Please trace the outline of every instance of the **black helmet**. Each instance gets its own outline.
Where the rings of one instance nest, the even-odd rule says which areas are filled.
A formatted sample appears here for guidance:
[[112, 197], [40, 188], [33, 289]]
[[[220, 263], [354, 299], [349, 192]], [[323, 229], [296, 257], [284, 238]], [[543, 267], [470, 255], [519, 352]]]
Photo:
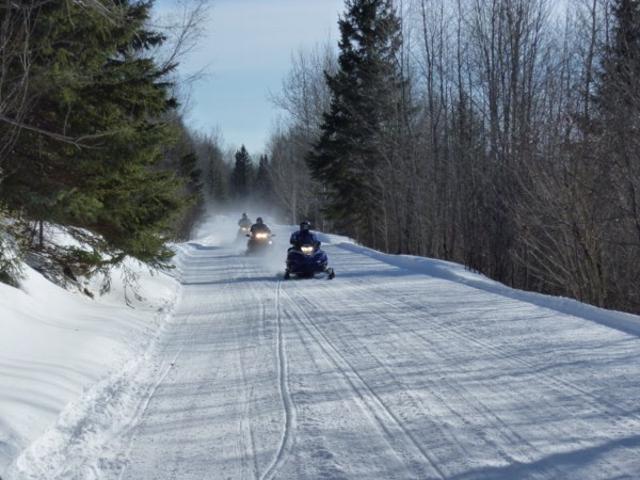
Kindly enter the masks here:
[[242, 213], [242, 217], [245, 218], [247, 217], [247, 214], [246, 213]]
[[257, 217], [256, 222], [256, 223], [261, 224], [263, 223], [263, 221], [262, 217]]
[[310, 229], [311, 225], [309, 221], [306, 220], [300, 223], [300, 230], [304, 231], [308, 231]]

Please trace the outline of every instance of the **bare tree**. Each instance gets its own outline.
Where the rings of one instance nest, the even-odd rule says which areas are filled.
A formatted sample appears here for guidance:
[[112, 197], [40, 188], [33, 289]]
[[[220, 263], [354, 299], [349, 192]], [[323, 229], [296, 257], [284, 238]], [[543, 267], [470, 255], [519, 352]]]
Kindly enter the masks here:
[[306, 157], [312, 145], [318, 138], [323, 115], [328, 109], [330, 101], [330, 94], [324, 75], [334, 73], [336, 66], [336, 54], [329, 44], [317, 46], [309, 52], [299, 51], [292, 56], [292, 62], [290, 70], [283, 82], [279, 93], [270, 95], [274, 104], [288, 114], [288, 121], [273, 134], [268, 148], [271, 160], [271, 173], [275, 194], [291, 222], [296, 223], [302, 216], [313, 218], [321, 228], [325, 224], [322, 212], [322, 185], [312, 180], [306, 162]]
[[[403, 45], [397, 62], [408, 81], [398, 101], [404, 120], [396, 133], [380, 133], [375, 148], [383, 162], [371, 175], [382, 198], [378, 204], [378, 239], [364, 239], [372, 245], [392, 252], [407, 252], [455, 260], [514, 286], [571, 296], [599, 305], [638, 310], [640, 299], [636, 286], [640, 279], [640, 145], [636, 122], [640, 101], [636, 82], [619, 82], [614, 86], [629, 113], [611, 112], [612, 121], [601, 122], [596, 97], [602, 86], [603, 54], [616, 38], [616, 24], [611, 12], [612, 0], [571, 0], [563, 7], [549, 0], [396, 0], [402, 19]], [[328, 104], [319, 64], [307, 55], [294, 56], [292, 71], [275, 101], [290, 117], [273, 139], [274, 175], [288, 212], [299, 212], [322, 204], [322, 189], [305, 187], [303, 193], [294, 188], [305, 183], [308, 174], [301, 159], [316, 134]]]

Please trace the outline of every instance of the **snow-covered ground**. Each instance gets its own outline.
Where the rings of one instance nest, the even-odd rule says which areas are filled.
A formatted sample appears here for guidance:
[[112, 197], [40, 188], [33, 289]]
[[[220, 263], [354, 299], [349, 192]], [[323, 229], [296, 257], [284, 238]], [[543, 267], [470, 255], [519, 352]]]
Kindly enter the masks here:
[[[63, 409], [74, 410], [69, 404], [88, 396], [98, 388], [98, 382], [109, 383], [129, 363], [136, 361], [158, 333], [161, 325], [168, 319], [179, 292], [179, 283], [165, 274], [152, 274], [134, 262], [127, 262], [129, 270], [137, 272], [140, 276], [138, 292], [142, 298], [137, 299], [129, 286], [127, 294], [131, 307], [125, 305], [125, 285], [119, 272], [114, 273], [111, 292], [94, 300], [82, 294], [72, 293], [54, 285], [37, 272], [27, 267], [21, 289], [16, 289], [0, 283], [0, 478], [11, 461], [34, 440], [47, 432], [55, 423]], [[76, 404], [75, 414], [80, 411]]]
[[[383, 255], [336, 236], [321, 236], [337, 277], [333, 280], [281, 280], [289, 228], [277, 227], [273, 253], [262, 258], [243, 255], [243, 240], [235, 244], [235, 220], [217, 217], [201, 228], [196, 240], [176, 246], [179, 284], [159, 296], [169, 301], [178, 293], [172, 316], [164, 322], [150, 311], [125, 309], [102, 300], [90, 301], [35, 282], [45, 282], [32, 274], [25, 294], [0, 285], [0, 328], [11, 327], [13, 340], [0, 339], [0, 431], [5, 465], [12, 460], [2, 479], [433, 479], [640, 479], [640, 318], [599, 309], [573, 301], [512, 290], [454, 264], [416, 257]], [[36, 294], [32, 283], [50, 294]]]

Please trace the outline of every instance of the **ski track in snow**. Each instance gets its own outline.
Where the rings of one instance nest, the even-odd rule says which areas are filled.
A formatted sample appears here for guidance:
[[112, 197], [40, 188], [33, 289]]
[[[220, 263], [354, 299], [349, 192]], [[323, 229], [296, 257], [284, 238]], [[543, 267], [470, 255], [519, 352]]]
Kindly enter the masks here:
[[285, 421], [284, 420], [282, 439], [274, 460], [264, 474], [260, 476], [260, 480], [269, 480], [273, 478], [279, 466], [285, 459], [286, 451], [290, 448], [293, 424], [294, 424], [294, 408], [288, 386], [288, 369], [284, 339], [282, 331], [282, 322], [280, 314], [281, 280], [277, 284], [275, 309], [277, 332], [278, 376], [279, 380], [280, 392], [283, 404]]
[[[446, 279], [404, 270], [353, 249], [330, 244], [325, 247], [338, 276], [333, 280], [280, 280], [273, 270], [284, 258], [265, 259], [243, 256], [239, 246], [217, 247], [192, 242], [178, 247], [182, 295], [172, 320], [138, 366], [115, 378], [102, 397], [94, 392], [79, 400], [81, 414], [71, 410], [63, 423], [21, 455], [7, 480], [39, 479], [66, 480], [244, 479], [249, 480], [300, 479], [346, 480], [351, 479], [542, 479], [640, 479], [640, 338], [541, 306], [542, 296], [533, 304]], [[104, 417], [122, 419], [114, 428]], [[108, 406], [110, 397], [123, 400]]]

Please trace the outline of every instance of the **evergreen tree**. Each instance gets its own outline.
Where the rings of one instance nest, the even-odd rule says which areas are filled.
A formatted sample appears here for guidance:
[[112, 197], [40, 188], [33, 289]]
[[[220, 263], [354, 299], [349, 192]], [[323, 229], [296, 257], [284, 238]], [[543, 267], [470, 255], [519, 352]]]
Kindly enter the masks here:
[[203, 185], [201, 181], [202, 172], [198, 167], [198, 158], [195, 153], [192, 152], [182, 157], [180, 161], [180, 175], [189, 180], [187, 181], [186, 187], [189, 193], [193, 195], [201, 195]]
[[269, 203], [273, 200], [273, 186], [269, 170], [270, 167], [268, 157], [267, 155], [261, 155], [259, 161], [259, 165], [257, 170], [254, 189], [256, 198], [261, 201]]
[[605, 51], [601, 80], [596, 96], [599, 115], [597, 122], [601, 136], [601, 146], [603, 154], [609, 161], [606, 165], [607, 169], [612, 168], [613, 178], [623, 212], [633, 221], [637, 246], [640, 246], [640, 52], [640, 0], [615, 0], [612, 9], [614, 24], [612, 41]]
[[224, 155], [219, 145], [219, 140], [214, 136], [197, 134], [193, 135], [194, 150], [198, 158], [198, 167], [201, 171], [202, 191], [205, 202], [223, 203], [227, 201], [229, 192], [230, 166], [224, 161]]
[[328, 188], [329, 202], [327, 213], [343, 231], [369, 242], [374, 238], [379, 202], [382, 195], [379, 178], [384, 162], [388, 162], [394, 155], [389, 139], [398, 126], [400, 97], [403, 80], [398, 70], [396, 55], [401, 45], [400, 22], [390, 0], [346, 0], [346, 12], [339, 22], [341, 37], [340, 43], [339, 68], [335, 75], [326, 75], [332, 98], [329, 112], [325, 113], [320, 138], [308, 159], [313, 176]]
[[202, 171], [198, 166], [199, 160], [196, 154], [192, 152], [185, 155], [180, 158], [179, 167], [179, 175], [183, 179], [185, 192], [184, 191], [185, 198], [188, 202], [188, 207], [179, 220], [177, 231], [178, 238], [182, 240], [190, 239], [190, 235], [197, 221], [204, 213], [204, 199], [202, 177]]
[[253, 176], [253, 167], [251, 158], [244, 145], [235, 153], [235, 165], [231, 175], [231, 188], [235, 197], [241, 199], [246, 199], [250, 193], [249, 189], [252, 184]]
[[207, 190], [209, 198], [217, 202], [223, 203], [229, 201], [229, 178], [228, 167], [222, 160], [222, 153], [218, 151], [221, 157], [214, 157], [210, 158], [208, 163], [206, 180], [207, 184]]
[[613, 30], [613, 39], [611, 44], [606, 48], [603, 63], [603, 71], [596, 99], [599, 109], [604, 130], [617, 130], [619, 134], [625, 134], [629, 132], [629, 127], [637, 129], [639, 125], [637, 120], [640, 109], [640, 84], [638, 80], [640, 76], [640, 0], [615, 0], [612, 10], [615, 22]]
[[640, 293], [637, 286], [640, 281], [640, 82], [640, 0], [615, 0], [612, 7], [614, 26], [611, 44], [605, 50], [601, 80], [596, 94], [597, 116], [595, 121], [599, 147], [594, 154], [590, 149], [585, 155], [592, 156], [596, 171], [594, 175], [600, 185], [607, 181], [603, 189], [605, 201], [601, 201], [598, 206], [614, 206], [614, 214], [609, 207], [603, 216], [608, 223], [603, 230], [610, 236], [601, 253], [607, 260], [616, 259], [600, 275], [605, 278], [610, 290], [606, 303], [620, 304], [625, 303], [640, 304]]
[[10, 159], [5, 165], [5, 177], [0, 187], [0, 198], [12, 212], [20, 212], [27, 220], [47, 221], [87, 229], [102, 236], [94, 243], [95, 248], [111, 254], [111, 261], [117, 262], [128, 255], [160, 267], [172, 254], [165, 244], [173, 217], [184, 204], [180, 195], [181, 183], [174, 174], [154, 167], [162, 157], [163, 147], [175, 137], [175, 129], [159, 119], [177, 104], [169, 93], [170, 84], [164, 79], [176, 66], [157, 67], [151, 52], [162, 44], [164, 36], [148, 28], [151, 3], [121, 0], [98, 9], [87, 8], [80, 2], [43, 2], [31, 13], [32, 37], [30, 98], [33, 104], [23, 123], [30, 127], [21, 130]]

